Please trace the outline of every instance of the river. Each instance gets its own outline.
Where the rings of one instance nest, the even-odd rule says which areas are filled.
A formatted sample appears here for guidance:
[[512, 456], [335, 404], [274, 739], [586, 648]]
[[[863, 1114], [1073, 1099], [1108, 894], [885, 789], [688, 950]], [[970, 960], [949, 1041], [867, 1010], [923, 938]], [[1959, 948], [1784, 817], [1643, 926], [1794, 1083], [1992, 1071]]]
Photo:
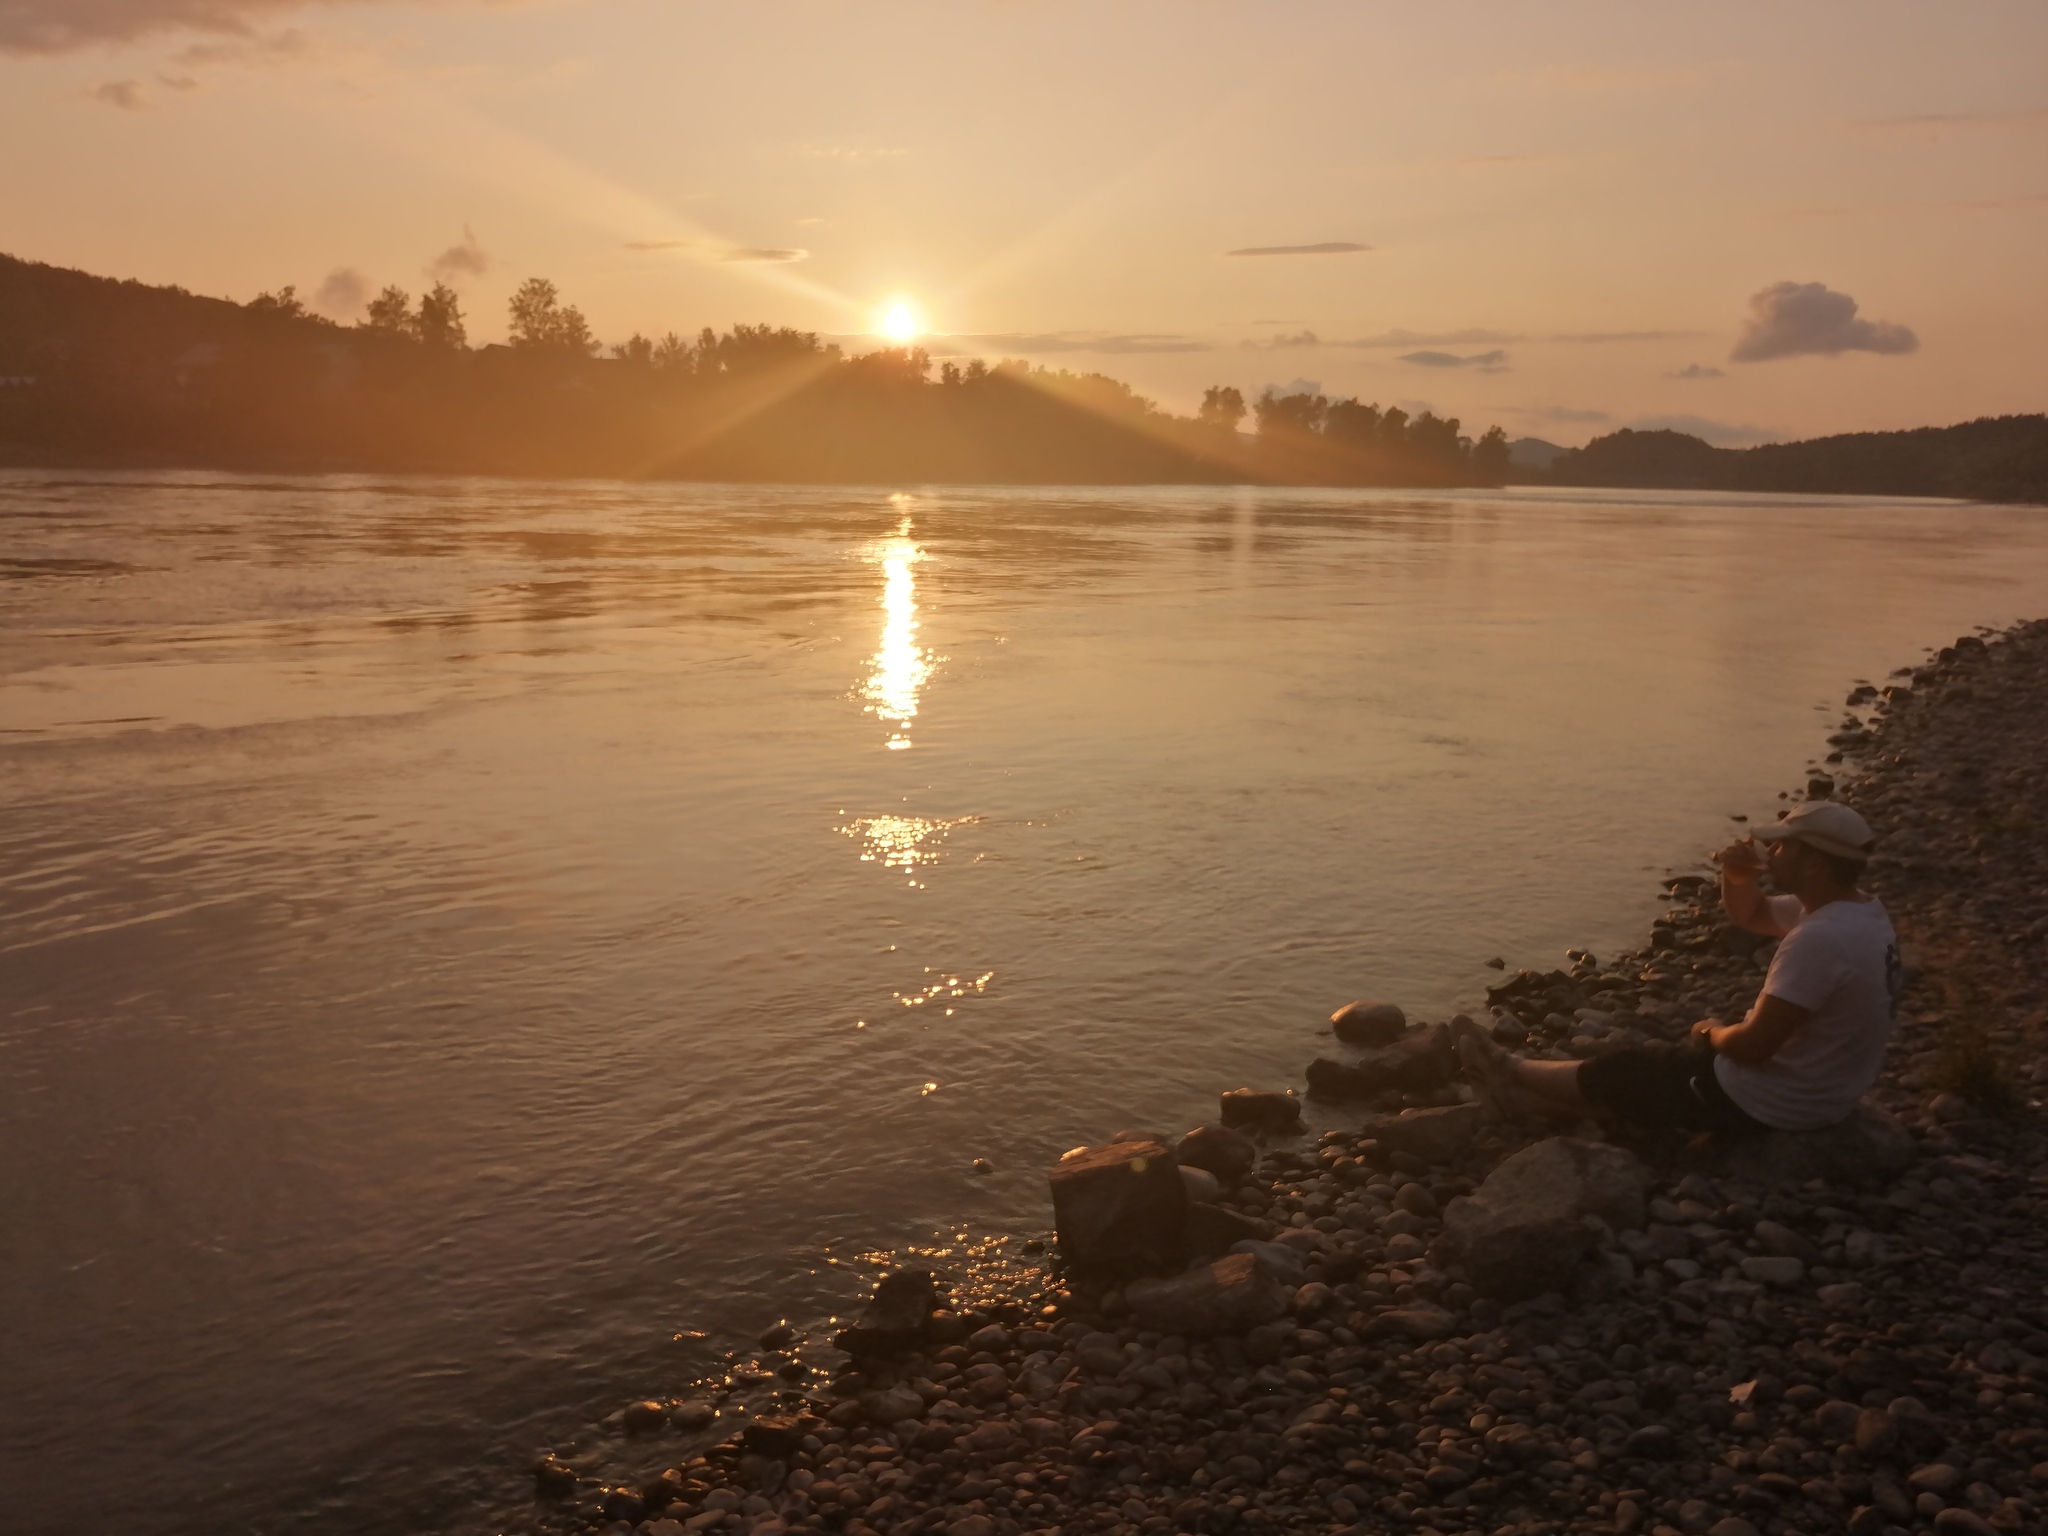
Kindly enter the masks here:
[[478, 1533], [522, 1528], [529, 1457], [634, 1397], [682, 1392], [770, 1322], [815, 1326], [855, 1304], [881, 1254], [917, 1247], [948, 1263], [1047, 1221], [1042, 1170], [1064, 1149], [1127, 1126], [1196, 1124], [1224, 1087], [1295, 1084], [1333, 1006], [1376, 995], [1430, 1018], [1479, 1002], [1493, 956], [1513, 966], [1640, 939], [1660, 882], [1803, 782], [1849, 691], [1974, 628], [2048, 613], [2048, 513], [1942, 503], [1680, 493], [798, 488], [12, 471], [0, 477], [0, 941], [0, 1503], [14, 1532]]

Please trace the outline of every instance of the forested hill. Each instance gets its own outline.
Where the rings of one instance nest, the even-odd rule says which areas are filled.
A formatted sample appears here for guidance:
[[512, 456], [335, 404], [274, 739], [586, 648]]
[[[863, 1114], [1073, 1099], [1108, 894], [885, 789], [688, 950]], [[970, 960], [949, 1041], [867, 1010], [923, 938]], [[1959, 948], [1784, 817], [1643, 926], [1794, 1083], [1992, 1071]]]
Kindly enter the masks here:
[[1506, 437], [1496, 429], [1472, 441], [1456, 420], [1308, 394], [1261, 399], [1250, 409], [1236, 388], [1212, 388], [1195, 417], [1169, 415], [1116, 379], [1009, 362], [934, 366], [921, 349], [886, 349], [850, 356], [813, 334], [763, 325], [599, 346], [580, 312], [543, 280], [528, 280], [511, 302], [511, 345], [469, 348], [458, 295], [441, 286], [418, 299], [387, 288], [360, 325], [342, 327], [307, 312], [289, 288], [240, 304], [0, 256], [0, 464], [180, 465], [246, 469], [404, 471], [801, 481], [1117, 483], [1180, 482], [1425, 486], [1500, 484], [1507, 472]]
[[1543, 478], [1566, 485], [1944, 497], [2009, 502], [2048, 502], [2048, 415], [2032, 414], [1979, 419], [1946, 427], [1848, 434], [1740, 449], [1717, 448], [1696, 437], [1668, 430], [1620, 430], [1557, 457]]

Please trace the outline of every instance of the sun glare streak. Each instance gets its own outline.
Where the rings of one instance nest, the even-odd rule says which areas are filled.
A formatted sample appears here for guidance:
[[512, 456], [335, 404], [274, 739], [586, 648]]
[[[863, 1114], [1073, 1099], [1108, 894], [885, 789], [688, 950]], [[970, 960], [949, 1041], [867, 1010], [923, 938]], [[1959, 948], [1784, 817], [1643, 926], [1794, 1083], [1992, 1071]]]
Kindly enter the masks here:
[[918, 712], [920, 691], [932, 672], [930, 655], [916, 643], [918, 633], [915, 566], [926, 557], [910, 536], [911, 518], [904, 514], [897, 536], [881, 543], [877, 555], [885, 576], [881, 602], [885, 617], [878, 650], [871, 659], [871, 673], [862, 691], [867, 710], [893, 729], [887, 745], [892, 750], [907, 750], [913, 745], [908, 732]]

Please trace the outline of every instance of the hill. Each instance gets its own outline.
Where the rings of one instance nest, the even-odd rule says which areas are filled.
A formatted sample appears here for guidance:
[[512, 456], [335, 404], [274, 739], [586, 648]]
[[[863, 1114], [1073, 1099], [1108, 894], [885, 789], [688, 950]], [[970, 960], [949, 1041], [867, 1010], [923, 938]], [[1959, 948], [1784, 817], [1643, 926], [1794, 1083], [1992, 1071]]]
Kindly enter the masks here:
[[1668, 430], [1620, 430], [1557, 456], [1544, 479], [1562, 485], [1941, 497], [2007, 502], [2048, 502], [2048, 414], [1983, 418], [1946, 427], [1848, 434], [1739, 449], [1716, 448], [1696, 437]]
[[442, 287], [419, 299], [387, 289], [362, 325], [344, 328], [307, 312], [289, 288], [242, 304], [0, 256], [0, 462], [849, 482], [912, 481], [1080, 483], [1241, 482], [1442, 486], [1501, 482], [1506, 470], [1504, 434], [1465, 439], [1456, 420], [1304, 395], [1257, 401], [1257, 432], [1238, 431], [1249, 411], [1237, 389], [1212, 388], [1198, 416], [1172, 416], [1115, 379], [1008, 362], [938, 368], [921, 349], [886, 349], [850, 357], [814, 334], [762, 325], [599, 347], [580, 313], [543, 280], [527, 281], [511, 302], [512, 344], [469, 348], [457, 295]]

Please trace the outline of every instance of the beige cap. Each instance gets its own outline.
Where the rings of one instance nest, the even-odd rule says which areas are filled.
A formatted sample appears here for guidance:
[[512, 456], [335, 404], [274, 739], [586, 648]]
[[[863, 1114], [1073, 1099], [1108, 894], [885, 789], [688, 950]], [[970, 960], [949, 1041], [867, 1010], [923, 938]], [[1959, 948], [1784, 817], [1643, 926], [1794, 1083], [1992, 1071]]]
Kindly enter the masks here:
[[1755, 839], [1766, 842], [1795, 839], [1828, 854], [1855, 859], [1868, 859], [1876, 840], [1875, 834], [1865, 819], [1848, 806], [1833, 800], [1804, 802], [1772, 827], [1756, 830]]

